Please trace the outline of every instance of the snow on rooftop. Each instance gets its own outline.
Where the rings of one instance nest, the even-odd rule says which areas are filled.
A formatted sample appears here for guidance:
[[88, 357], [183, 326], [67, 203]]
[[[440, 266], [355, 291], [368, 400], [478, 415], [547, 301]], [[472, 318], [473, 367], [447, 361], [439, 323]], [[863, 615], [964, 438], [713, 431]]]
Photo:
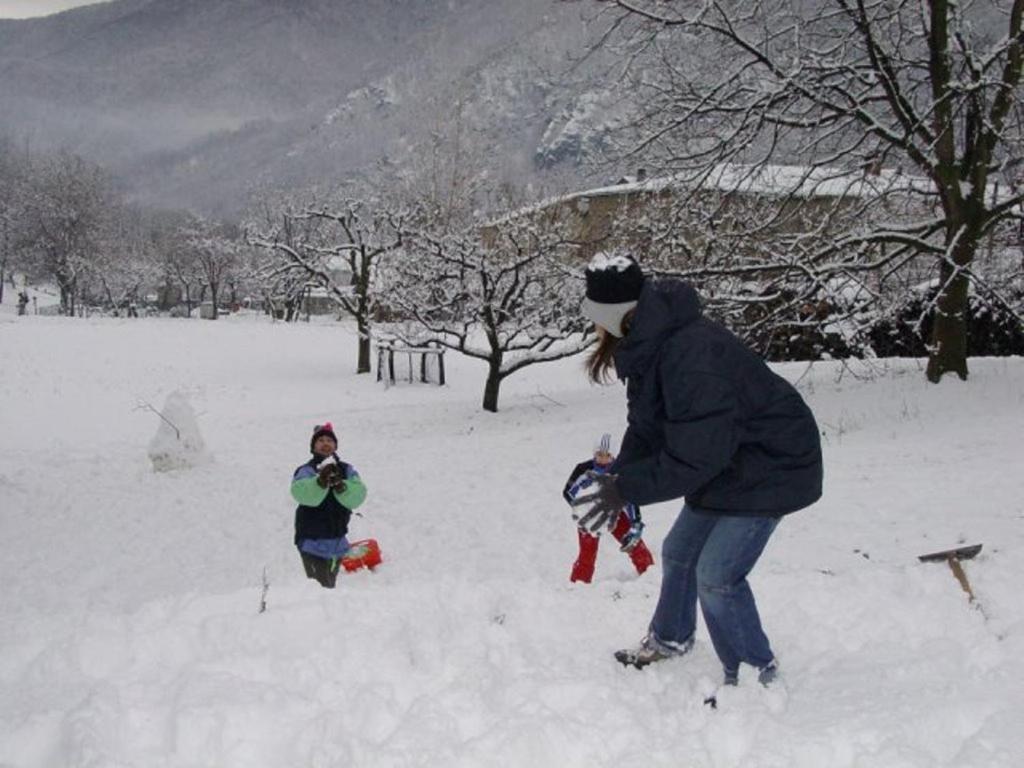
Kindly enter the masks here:
[[698, 188], [772, 196], [822, 197], [835, 196], [863, 197], [894, 191], [911, 191], [926, 192], [931, 190], [931, 181], [927, 178], [907, 175], [897, 169], [883, 169], [877, 173], [833, 167], [816, 167], [792, 165], [763, 165], [719, 164], [707, 172], [692, 171], [607, 186], [571, 194], [567, 198], [659, 192], [669, 188], [693, 189]]
[[701, 189], [774, 197], [869, 197], [898, 192], [926, 194], [933, 190], [932, 181], [924, 177], [908, 175], [897, 169], [882, 169], [876, 173], [860, 169], [847, 169], [825, 166], [720, 164], [705, 172], [695, 170], [619, 183], [553, 196], [487, 221], [485, 226], [493, 226], [558, 205], [600, 197], [620, 197], [635, 194], [654, 194], [670, 189], [688, 190]]

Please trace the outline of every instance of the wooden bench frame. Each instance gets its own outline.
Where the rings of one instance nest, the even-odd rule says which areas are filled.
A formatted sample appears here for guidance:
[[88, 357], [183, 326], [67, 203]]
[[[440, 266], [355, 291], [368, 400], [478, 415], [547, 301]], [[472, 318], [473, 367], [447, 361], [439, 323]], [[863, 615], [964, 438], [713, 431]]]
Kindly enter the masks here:
[[[445, 348], [438, 344], [432, 345], [429, 341], [427, 346], [406, 346], [394, 341], [382, 341], [377, 343], [377, 381], [384, 381], [387, 386], [397, 383], [395, 368], [395, 355], [408, 355], [408, 382], [414, 383], [414, 369], [413, 360], [414, 356], [419, 355], [419, 380], [424, 383], [428, 383], [427, 374], [427, 360], [430, 355], [436, 356], [438, 364], [438, 386], [444, 386], [446, 382], [444, 359]], [[385, 378], [385, 360], [387, 373]]]

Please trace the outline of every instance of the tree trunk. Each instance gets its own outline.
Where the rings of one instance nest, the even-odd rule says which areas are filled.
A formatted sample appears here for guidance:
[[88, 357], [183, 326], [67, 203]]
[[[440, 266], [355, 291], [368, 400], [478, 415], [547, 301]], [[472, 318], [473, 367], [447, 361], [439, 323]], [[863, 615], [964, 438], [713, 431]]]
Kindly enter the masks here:
[[6, 273], [6, 268], [9, 255], [8, 246], [8, 223], [5, 216], [3, 227], [3, 238], [2, 242], [3, 248], [3, 257], [0, 263], [0, 304], [2, 304], [4, 296], [4, 285]]
[[[953, 264], [943, 261], [940, 271], [941, 292], [936, 303], [931, 340], [931, 350], [925, 376], [932, 383], [938, 383], [944, 374], [952, 372], [964, 381], [968, 378], [967, 356], [968, 290], [969, 282], [965, 273], [960, 272], [953, 276], [955, 268]], [[966, 242], [954, 252], [954, 263], [963, 266], [969, 265], [973, 256], [974, 242]]]
[[357, 319], [357, 327], [359, 336], [358, 345], [358, 355], [357, 374], [368, 373], [372, 372], [370, 363], [371, 349], [368, 322], [363, 318]]
[[218, 286], [211, 283], [210, 287], [211, 291], [212, 305], [212, 315], [211, 319], [215, 320], [218, 319]]
[[2, 303], [4, 298], [5, 279], [7, 271], [7, 265], [10, 253], [9, 250], [9, 243], [8, 222], [5, 216], [3, 227], [3, 237], [2, 241], [3, 249], [3, 257], [0, 263], [0, 303]]
[[360, 269], [356, 284], [357, 306], [357, 326], [359, 338], [357, 373], [371, 373], [370, 356], [369, 308], [370, 302], [370, 273], [372, 261], [364, 244], [360, 248]]
[[498, 411], [498, 404], [500, 385], [503, 378], [500, 371], [501, 360], [500, 357], [496, 360], [492, 358], [489, 362], [489, 367], [488, 376], [485, 385], [483, 401], [483, 410], [495, 413]]
[[108, 285], [105, 280], [102, 280], [103, 289], [107, 299], [108, 304], [113, 312], [117, 314], [118, 307], [117, 307], [111, 291]]
[[66, 316], [73, 317], [75, 314], [75, 291], [71, 284], [58, 279], [58, 284], [60, 292], [60, 303], [62, 313]]

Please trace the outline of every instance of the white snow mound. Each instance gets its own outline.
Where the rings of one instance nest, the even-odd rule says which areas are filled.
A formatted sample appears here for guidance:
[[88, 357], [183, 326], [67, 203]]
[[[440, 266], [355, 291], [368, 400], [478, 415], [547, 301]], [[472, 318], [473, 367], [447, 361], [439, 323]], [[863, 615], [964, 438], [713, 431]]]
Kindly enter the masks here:
[[169, 394], [159, 415], [160, 421], [157, 433], [149, 444], [148, 453], [153, 465], [154, 471], [161, 472], [195, 467], [209, 462], [210, 458], [199, 430], [197, 417], [188, 397], [184, 392], [178, 390]]

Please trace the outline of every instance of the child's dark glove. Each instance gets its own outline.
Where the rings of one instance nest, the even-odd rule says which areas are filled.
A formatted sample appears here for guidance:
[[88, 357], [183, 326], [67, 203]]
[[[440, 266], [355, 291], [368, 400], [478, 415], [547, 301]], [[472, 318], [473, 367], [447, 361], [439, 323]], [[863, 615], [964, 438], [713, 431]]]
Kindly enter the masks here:
[[323, 488], [330, 486], [335, 478], [340, 476], [337, 465], [332, 463], [333, 464], [326, 464], [319, 469], [317, 480], [318, 485]]
[[[615, 484], [616, 475], [592, 473], [592, 478], [595, 491], [586, 495], [577, 497], [573, 502], [574, 511], [572, 516], [577, 523], [578, 527], [592, 534], [596, 534], [603, 528], [612, 526], [616, 521], [620, 512], [627, 503], [620, 495]], [[586, 511], [582, 515], [575, 510], [580, 507], [586, 507]]]
[[345, 480], [339, 472], [330, 480], [330, 488], [337, 493], [343, 493], [347, 487]]

